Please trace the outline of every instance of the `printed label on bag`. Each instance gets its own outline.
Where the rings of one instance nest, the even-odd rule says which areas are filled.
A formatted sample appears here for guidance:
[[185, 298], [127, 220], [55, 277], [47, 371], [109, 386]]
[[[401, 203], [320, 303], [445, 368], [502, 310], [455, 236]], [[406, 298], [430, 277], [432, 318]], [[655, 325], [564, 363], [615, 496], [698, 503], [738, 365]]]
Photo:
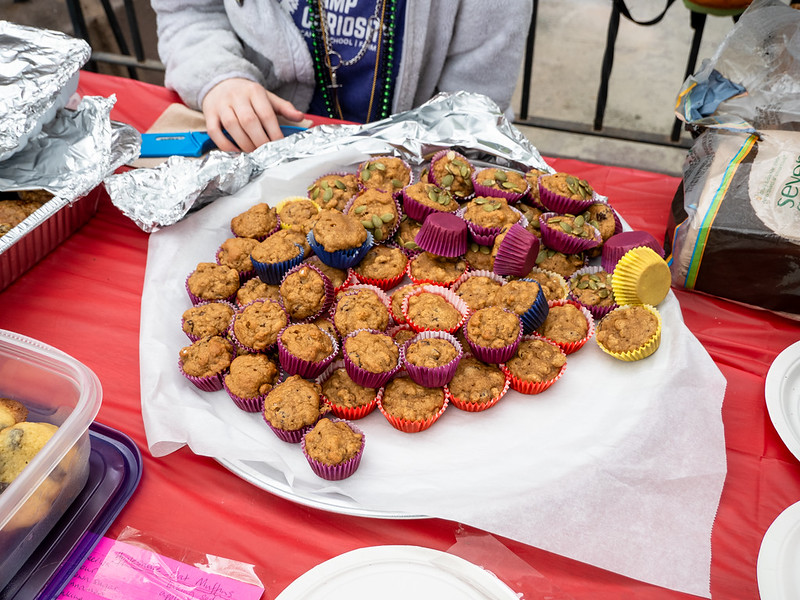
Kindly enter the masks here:
[[781, 237], [795, 243], [800, 243], [800, 151], [800, 133], [785, 131], [770, 131], [763, 134], [758, 144], [758, 155], [751, 168], [749, 183], [751, 204], [755, 213], [764, 225]]

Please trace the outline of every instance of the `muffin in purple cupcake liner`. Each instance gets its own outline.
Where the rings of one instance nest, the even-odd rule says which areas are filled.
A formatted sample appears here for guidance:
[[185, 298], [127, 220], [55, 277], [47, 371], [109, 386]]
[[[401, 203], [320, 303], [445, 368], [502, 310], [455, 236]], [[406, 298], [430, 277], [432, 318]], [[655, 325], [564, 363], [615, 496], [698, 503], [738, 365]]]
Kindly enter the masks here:
[[[185, 316], [188, 311], [196, 308], [200, 308], [206, 305], [215, 304], [222, 304], [231, 309], [232, 312], [231, 319], [237, 310], [237, 306], [233, 303], [226, 300], [214, 300], [212, 301], [203, 301], [193, 305], [192, 308], [184, 312], [181, 318], [181, 329], [186, 334], [190, 341], [195, 342], [205, 336], [193, 334], [186, 330], [186, 320]], [[224, 337], [228, 335], [228, 330], [230, 325], [229, 321], [223, 330], [212, 333], [206, 333], [205, 335], [219, 335]]]
[[306, 432], [313, 428], [313, 425], [308, 425], [296, 430], [286, 430], [273, 426], [265, 416], [264, 421], [277, 437], [283, 441], [289, 443], [300, 443]]
[[191, 302], [194, 305], [200, 304], [206, 302], [220, 300], [232, 303], [235, 303], [236, 299], [236, 291], [228, 297], [222, 298], [203, 298], [194, 294], [190, 289], [189, 280], [196, 271], [192, 271], [186, 278], [185, 283], [185, 288]]
[[[335, 210], [342, 210], [348, 201], [357, 193], [360, 188], [356, 174], [349, 172], [340, 171], [338, 172], [331, 172], [317, 177], [307, 190], [307, 197], [313, 201], [317, 202], [321, 207], [329, 209], [334, 208], [332, 204], [335, 196], [340, 195], [345, 197], [337, 200]], [[334, 185], [335, 190], [326, 184], [329, 177], [336, 178]], [[349, 187], [346, 180], [352, 178], [353, 187]]]
[[428, 216], [424, 221], [419, 231], [415, 237], [416, 244], [423, 250], [439, 256], [452, 257], [460, 256], [466, 253], [468, 244], [468, 227], [465, 221], [454, 213], [439, 212]]
[[451, 213], [458, 209], [458, 203], [450, 197], [449, 193], [431, 184], [439, 193], [439, 197], [445, 197], [450, 198], [450, 203], [454, 205], [451, 210], [438, 209], [423, 203], [412, 197], [408, 191], [409, 185], [402, 189], [400, 196], [402, 202], [403, 213], [411, 219], [421, 223], [430, 215], [437, 213]]
[[[557, 227], [548, 223], [548, 219], [561, 218], [573, 215], [563, 215], [551, 212], [545, 213], [539, 216], [540, 229], [542, 236], [542, 243], [550, 249], [567, 254], [576, 254], [598, 246], [603, 241], [600, 232], [594, 227], [588, 224], [584, 225], [591, 228], [593, 238], [583, 238], [576, 235], [569, 234], [560, 226]], [[570, 226], [569, 223], [564, 223], [565, 226]], [[574, 217], [576, 219], [583, 217]]]
[[178, 366], [181, 374], [198, 388], [203, 391], [209, 392], [218, 391], [224, 388], [222, 378], [224, 374], [216, 374], [204, 377], [199, 377], [190, 375], [185, 372], [181, 361], [179, 359]]
[[337, 356], [339, 349], [338, 341], [327, 331], [320, 329], [320, 331], [330, 338], [332, 345], [332, 350], [330, 354], [320, 361], [309, 361], [298, 357], [290, 353], [283, 343], [282, 336], [290, 325], [279, 332], [277, 342], [278, 356], [281, 367], [285, 370], [288, 375], [299, 375], [304, 378], [309, 379], [313, 379], [320, 375]]
[[498, 245], [493, 265], [494, 272], [500, 275], [526, 276], [535, 265], [540, 246], [539, 239], [519, 223], [515, 223], [508, 230]]
[[593, 191], [590, 198], [585, 199], [579, 199], [567, 197], [550, 190], [543, 184], [543, 178], [552, 174], [544, 174], [539, 177], [538, 181], [539, 197], [539, 201], [547, 210], [558, 213], [565, 214], [579, 214], [585, 212], [592, 204], [603, 201], [603, 197]]
[[[461, 345], [453, 335], [443, 331], [428, 330], [419, 333], [401, 347], [401, 360], [410, 378], [416, 383], [425, 387], [441, 387], [446, 385], [453, 377], [457, 368], [463, 352]], [[442, 339], [452, 344], [456, 351], [456, 356], [446, 364], [435, 367], [426, 367], [413, 364], [407, 361], [406, 353], [409, 346], [427, 339]]]
[[267, 238], [281, 229], [280, 216], [275, 214], [276, 219], [276, 223], [274, 227], [269, 231], [265, 234], [254, 236], [244, 236], [237, 234], [234, 230], [232, 226], [230, 230], [234, 237], [251, 237], [259, 242], [263, 241]]
[[[227, 385], [226, 376], [222, 377], [223, 388], [234, 403], [238, 408], [246, 412], [254, 413], [263, 411], [264, 401], [266, 393], [253, 397], [242, 397], [232, 392]], [[279, 372], [276, 380], [272, 385], [272, 387], [279, 384], [284, 378], [285, 376], [284, 372]]]
[[[401, 193], [399, 190], [396, 194], [389, 195], [394, 205], [394, 211], [397, 215], [392, 226], [384, 230], [383, 225], [391, 222], [391, 218], [395, 216], [390, 212], [380, 216], [374, 214], [371, 218], [374, 225], [370, 225], [370, 219], [363, 219], [364, 208], [362, 211], [361, 206], [366, 206], [365, 203], [355, 207], [357, 201], [362, 197], [361, 194], [357, 194], [348, 202], [343, 211], [344, 213], [359, 219], [367, 231], [373, 235], [373, 243], [383, 243], [392, 239], [397, 232], [404, 215], [403, 207], [401, 201]], [[387, 194], [388, 192], [378, 189], [376, 193]], [[376, 226], [380, 228], [379, 232], [374, 231]], [[388, 214], [389, 220], [383, 221]]]
[[[502, 231], [503, 227], [485, 227], [474, 223], [468, 220], [464, 219], [464, 214], [466, 210], [467, 206], [463, 206], [454, 214], [465, 220], [470, 234], [471, 239], [480, 245], [492, 247], [496, 238]], [[508, 207], [520, 216], [517, 223], [527, 228], [528, 222], [522, 212], [511, 206]]]
[[346, 270], [359, 263], [372, 246], [374, 242], [371, 231], [367, 231], [367, 237], [363, 244], [359, 247], [331, 252], [326, 251], [323, 246], [315, 240], [313, 230], [308, 232], [307, 237], [308, 242], [312, 250], [320, 259], [327, 266], [343, 270]]
[[635, 230], [621, 232], [616, 234], [607, 240], [603, 246], [601, 257], [601, 265], [606, 272], [612, 273], [617, 263], [629, 250], [639, 247], [648, 247], [655, 251], [663, 259], [665, 255], [663, 247], [658, 243], [657, 239], [646, 231]]
[[298, 249], [298, 254], [291, 259], [274, 263], [263, 263], [250, 258], [258, 277], [265, 283], [272, 285], [278, 285], [287, 271], [299, 264], [304, 260], [304, 248], [299, 244], [294, 244]]
[[257, 304], [269, 303], [279, 308], [285, 319], [285, 323], [276, 334], [280, 332], [289, 322], [289, 318], [282, 306], [277, 300], [263, 298], [254, 300], [250, 302], [238, 309], [232, 318], [229, 326], [227, 336], [238, 350], [245, 353], [257, 354], [262, 353], [267, 353], [274, 349], [277, 343], [277, 339], [273, 342], [266, 344], [262, 347], [255, 347], [247, 344], [247, 342], [240, 339], [236, 332], [236, 324], [237, 318], [245, 312], [248, 308]]
[[498, 364], [503, 363], [513, 356], [518, 347], [523, 335], [523, 324], [521, 318], [513, 312], [507, 309], [501, 309], [504, 311], [515, 316], [519, 321], [519, 325], [517, 338], [507, 345], [499, 348], [490, 348], [478, 345], [470, 337], [468, 332], [469, 320], [482, 311], [478, 310], [470, 314], [464, 325], [462, 330], [466, 341], [474, 357], [483, 362], [494, 364]]
[[[346, 372], [355, 383], [363, 387], [374, 388], [380, 388], [388, 382], [395, 373], [402, 368], [402, 361], [399, 347], [391, 336], [385, 333], [372, 329], [359, 329], [347, 335], [342, 342], [342, 353], [345, 365]], [[392, 369], [378, 373], [372, 372], [355, 364], [350, 357], [346, 348], [347, 339], [354, 336], [363, 331], [368, 331], [371, 333], [384, 336], [391, 340], [398, 347], [398, 358], [397, 363]]]
[[355, 425], [346, 420], [338, 418], [330, 418], [329, 420], [335, 423], [339, 422], [344, 423], [355, 433], [361, 436], [361, 445], [356, 454], [343, 462], [335, 464], [328, 464], [318, 460], [310, 456], [306, 448], [306, 439], [313, 429], [309, 429], [303, 436], [301, 440], [301, 449], [313, 472], [321, 478], [332, 481], [337, 481], [342, 480], [350, 476], [357, 470], [364, 452], [365, 444], [365, 436], [363, 431]]
[[311, 322], [328, 313], [335, 296], [335, 289], [329, 277], [318, 268], [310, 264], [302, 263], [297, 265], [285, 273], [280, 283], [281, 287], [289, 276], [305, 268], [313, 271], [319, 275], [323, 283], [323, 300], [318, 311], [310, 316], [299, 319], [294, 316], [285, 305], [285, 300], [282, 293], [279, 302], [293, 322]]
[[[428, 174], [428, 180], [441, 188], [450, 192], [457, 201], [462, 202], [470, 200], [474, 195], [474, 189], [471, 176], [475, 172], [475, 168], [465, 156], [451, 149], [444, 149], [434, 154], [430, 161], [430, 168]], [[445, 165], [443, 169], [438, 168], [441, 163]], [[444, 174], [437, 174], [437, 171], [444, 171]]]
[[[375, 156], [359, 164], [357, 168], [357, 175], [359, 183], [362, 189], [380, 189], [394, 195], [399, 193], [401, 189], [407, 185], [414, 183], [414, 173], [408, 162], [398, 157], [386, 155], [382, 156]], [[381, 176], [382, 184], [376, 184], [377, 177], [373, 177], [373, 172], [382, 172], [386, 169], [379, 166], [381, 162], [389, 162], [402, 164], [405, 170], [404, 177], [408, 176], [408, 181], [400, 180], [384, 181]]]
[[[215, 260], [216, 264], [230, 267], [236, 269], [236, 265], [224, 263], [221, 255], [222, 255], [226, 244], [232, 241], [236, 242], [245, 240], [251, 244], [250, 250], [258, 243], [257, 240], [246, 238], [234, 238], [231, 240], [227, 240], [220, 245], [215, 253]], [[250, 268], [243, 270], [237, 269], [240, 281], [240, 285], [245, 283], [248, 280], [256, 276], [255, 268], [252, 265], [252, 260], [248, 258], [248, 263], [250, 264]]]
[[[530, 189], [530, 185], [523, 175], [520, 173], [522, 181], [520, 186], [515, 186], [507, 180], [507, 174], [509, 170], [496, 167], [489, 167], [473, 173], [472, 178], [475, 196], [494, 197], [504, 198], [510, 204], [516, 203], [528, 195]], [[499, 178], [505, 176], [505, 181]], [[498, 186], [506, 189], [500, 189], [494, 186]]]
[[[570, 278], [568, 282], [569, 288], [569, 298], [573, 300], [590, 311], [595, 321], [598, 321], [609, 312], [618, 306], [613, 300], [613, 288], [611, 288], [611, 275], [600, 266], [588, 266], [576, 271]], [[601, 287], [605, 288], [608, 285], [608, 297], [612, 300], [610, 304], [606, 305], [590, 304], [581, 300], [579, 296], [574, 293], [574, 288], [577, 284], [578, 279], [585, 274], [595, 274], [603, 272], [607, 274], [606, 284]]]

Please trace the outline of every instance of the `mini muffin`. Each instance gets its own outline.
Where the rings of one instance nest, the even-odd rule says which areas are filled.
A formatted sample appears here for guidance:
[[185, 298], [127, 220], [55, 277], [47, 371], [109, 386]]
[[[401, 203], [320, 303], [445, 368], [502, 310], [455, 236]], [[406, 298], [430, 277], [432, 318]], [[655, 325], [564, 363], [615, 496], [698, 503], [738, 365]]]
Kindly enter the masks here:
[[365, 328], [381, 331], [385, 331], [390, 323], [389, 299], [382, 290], [374, 286], [362, 287], [353, 286], [346, 291], [333, 306], [333, 322], [342, 339], [355, 330]]
[[407, 377], [400, 376], [391, 380], [379, 394], [378, 408], [391, 425], [401, 431], [409, 433], [419, 432], [429, 428], [439, 419], [447, 407], [448, 399], [443, 388], [431, 388], [422, 386]]
[[433, 156], [430, 163], [429, 178], [431, 182], [449, 192], [459, 201], [464, 201], [472, 197], [474, 191], [472, 178], [475, 168], [465, 156], [451, 149], [447, 149], [439, 152]]
[[337, 360], [330, 364], [316, 380], [321, 385], [323, 399], [330, 408], [332, 413], [339, 418], [352, 419], [360, 419], [372, 412], [377, 406], [377, 397], [378, 389], [362, 386], [354, 382], [348, 374], [344, 365], [344, 360]]
[[345, 209], [345, 213], [359, 220], [362, 226], [370, 232], [376, 242], [386, 241], [394, 235], [399, 225], [401, 214], [399, 205], [390, 191], [370, 188], [359, 193], [349, 202]]
[[497, 291], [494, 298], [494, 305], [507, 309], [519, 316], [522, 321], [524, 333], [531, 333], [543, 323], [548, 313], [548, 302], [537, 281], [521, 279], [509, 282]]
[[232, 318], [235, 312], [235, 307], [227, 301], [216, 301], [212, 302], [204, 302], [194, 305], [182, 314], [182, 329], [193, 342], [203, 337], [212, 336], [222, 336], [226, 335]]
[[278, 230], [279, 226], [279, 220], [276, 209], [265, 203], [260, 203], [251, 207], [244, 212], [232, 218], [230, 225], [231, 230], [234, 235], [238, 237], [252, 238], [261, 241]]
[[[57, 426], [49, 423], [41, 422], [25, 422], [17, 423], [7, 428], [0, 430], [0, 483], [1, 489], [13, 482], [36, 455], [58, 430]], [[37, 487], [37, 494], [42, 493]]]
[[345, 270], [358, 263], [372, 244], [372, 236], [357, 219], [352, 216], [336, 211], [323, 211], [317, 219], [312, 229], [307, 236], [308, 242], [323, 263], [334, 268]]
[[358, 168], [358, 177], [362, 188], [380, 190], [391, 193], [397, 192], [412, 182], [413, 176], [410, 166], [400, 158], [389, 156], [377, 156], [360, 164]]
[[321, 176], [308, 188], [308, 197], [319, 205], [324, 209], [334, 209], [339, 211], [343, 210], [349, 200], [359, 191], [359, 185], [357, 176], [352, 173], [334, 173]]
[[355, 278], [362, 283], [374, 285], [385, 290], [395, 287], [405, 275], [408, 257], [400, 248], [384, 245], [373, 247], [367, 252], [359, 263], [352, 268]]
[[305, 433], [301, 441], [301, 448], [311, 468], [315, 474], [324, 479], [334, 481], [342, 480], [352, 475], [359, 466], [365, 445], [365, 437], [362, 431], [352, 424], [340, 419], [325, 419], [319, 420], [315, 426]]
[[338, 343], [330, 334], [311, 323], [300, 323], [289, 325], [279, 333], [277, 338], [278, 354], [281, 366], [288, 374], [297, 374], [307, 378], [317, 377], [334, 359], [338, 351]]
[[412, 219], [422, 223], [433, 212], [454, 212], [459, 208], [459, 204], [449, 192], [432, 183], [418, 182], [402, 188], [403, 211]]
[[496, 236], [501, 232], [504, 227], [509, 226], [519, 221], [522, 216], [520, 212], [509, 206], [506, 198], [500, 198], [481, 196], [476, 196], [457, 212], [467, 223], [473, 240], [482, 245], [492, 245]]
[[594, 202], [586, 211], [582, 213], [583, 218], [601, 233], [601, 241], [599, 247], [595, 248], [590, 251], [591, 256], [599, 256], [606, 241], [616, 234], [622, 232], [622, 222], [612, 207], [606, 202]]
[[24, 404], [17, 400], [9, 398], [0, 398], [0, 430], [23, 421], [27, 420], [28, 411]]
[[607, 272], [600, 267], [586, 267], [573, 274], [569, 281], [570, 297], [589, 310], [596, 322], [617, 306], [614, 300], [614, 295], [611, 277]]
[[306, 431], [313, 427], [323, 414], [327, 411], [326, 406], [321, 399], [319, 386], [315, 383], [307, 380], [298, 375], [291, 375], [271, 389], [264, 400], [263, 416], [266, 423], [278, 437], [284, 441], [292, 443], [299, 443]]
[[348, 374], [356, 383], [365, 387], [377, 388], [382, 386], [401, 366], [400, 360], [401, 356], [400, 349], [392, 338], [388, 334], [373, 330], [361, 329], [350, 334], [343, 341], [343, 353], [345, 365]]
[[511, 311], [494, 305], [478, 310], [471, 314], [464, 326], [465, 338], [474, 356], [484, 362], [496, 364], [503, 362], [512, 356], [516, 350], [522, 335], [522, 323], [519, 317]]
[[448, 384], [447, 389], [449, 393], [450, 402], [459, 409], [471, 412], [477, 412], [485, 410], [493, 406], [507, 393], [511, 380], [499, 366], [482, 362], [470, 354], [462, 356], [452, 379]]
[[540, 247], [540, 251], [536, 261], [536, 266], [541, 269], [554, 272], [560, 275], [566, 280], [577, 270], [587, 265], [587, 258], [584, 253], [570, 254], [565, 254], [549, 248]]
[[492, 254], [492, 246], [481, 245], [476, 242], [472, 241], [469, 245], [465, 254], [465, 258], [469, 269], [476, 270], [493, 271], [494, 258]]
[[539, 217], [546, 211], [539, 207], [531, 206], [521, 202], [514, 205], [526, 219], [528, 223], [525, 229], [537, 237], [537, 238], [541, 238], [541, 234], [539, 222]]
[[181, 349], [179, 353], [179, 366], [182, 374], [197, 387], [204, 391], [212, 391], [221, 390], [223, 386], [222, 378], [229, 368], [235, 354], [234, 348], [230, 341], [220, 336], [208, 336], [200, 339], [190, 345]]
[[223, 377], [223, 384], [225, 389], [238, 408], [247, 412], [261, 412], [264, 397], [278, 381], [280, 373], [275, 361], [263, 354], [244, 354], [235, 357], [232, 361], [230, 367], [230, 372]]
[[446, 385], [452, 378], [462, 354], [461, 346], [454, 336], [445, 332], [435, 331], [426, 331], [420, 333], [402, 346], [402, 356], [408, 376], [417, 383], [426, 387], [440, 387]]
[[251, 253], [251, 260], [258, 276], [263, 282], [273, 285], [279, 284], [284, 274], [303, 260], [305, 254], [302, 245], [287, 235], [280, 234], [300, 234], [289, 230], [283, 230], [267, 238], [256, 246]]
[[216, 260], [218, 264], [227, 266], [236, 270], [240, 276], [240, 281], [243, 282], [255, 275], [255, 270], [251, 261], [250, 256], [252, 251], [259, 242], [255, 239], [234, 237], [228, 239], [221, 244], [216, 254]]
[[596, 201], [593, 188], [587, 181], [563, 172], [541, 175], [538, 181], [540, 203], [548, 210], [558, 213], [580, 214]]
[[569, 287], [565, 278], [558, 273], [535, 267], [523, 278], [527, 279], [537, 281], [548, 302], [554, 300], [561, 300], [568, 298]]
[[286, 273], [280, 285], [280, 292], [281, 302], [289, 317], [295, 321], [314, 320], [327, 311], [332, 303], [334, 295], [333, 283], [318, 268], [302, 263]]
[[334, 325], [332, 320], [328, 317], [320, 317], [310, 322], [322, 330], [330, 334], [333, 339], [339, 343], [340, 341], [339, 335]]
[[404, 318], [410, 327], [418, 332], [432, 330], [453, 333], [462, 325], [469, 312], [469, 308], [458, 296], [448, 289], [437, 286], [426, 285], [419, 289], [409, 293], [403, 301], [402, 308]]
[[225, 300], [232, 301], [240, 285], [239, 273], [230, 267], [209, 262], [201, 262], [187, 278], [186, 283], [186, 288], [193, 305], [205, 301]]
[[474, 173], [472, 178], [476, 196], [505, 198], [509, 203], [519, 202], [529, 191], [529, 183], [523, 174], [516, 171], [494, 167], [489, 167]]
[[542, 325], [537, 329], [537, 333], [559, 345], [567, 355], [581, 348], [594, 333], [595, 327], [593, 317], [588, 310], [572, 300], [551, 301], [547, 317]]
[[398, 287], [392, 292], [390, 298], [391, 302], [390, 307], [392, 316], [396, 323], [405, 325], [406, 321], [402, 311], [402, 306], [406, 296], [418, 289], [422, 289], [422, 284], [413, 284], [413, 283]]
[[415, 241], [417, 233], [421, 230], [421, 223], [404, 216], [401, 221], [393, 239], [408, 255], [412, 255], [422, 250]]
[[614, 358], [625, 361], [636, 361], [651, 355], [659, 348], [661, 337], [661, 316], [654, 307], [647, 305], [625, 305], [613, 310], [600, 321], [597, 328], [597, 343], [602, 350]]
[[316, 254], [307, 258], [303, 263], [317, 268], [330, 280], [334, 288], [334, 292], [338, 292], [348, 286], [351, 282], [351, 274], [348, 270], [335, 268], [327, 265]]
[[301, 231], [305, 234], [310, 230], [321, 209], [317, 203], [307, 198], [297, 197], [291, 197], [281, 201], [276, 208], [278, 214], [280, 219], [281, 228], [294, 229]]
[[528, 197], [522, 200], [528, 202], [533, 206], [539, 209], [545, 209], [541, 204], [539, 197], [539, 188], [538, 181], [540, 176], [548, 173], [549, 172], [535, 168], [530, 168], [525, 174], [525, 178], [529, 185], [529, 190]]
[[591, 249], [599, 246], [602, 240], [600, 233], [597, 229], [587, 222], [582, 215], [578, 215], [550, 213], [544, 213], [539, 217], [542, 241], [548, 248], [567, 254], [573, 254]]
[[512, 389], [525, 394], [538, 394], [553, 385], [563, 374], [566, 368], [567, 358], [562, 349], [556, 344], [538, 336], [525, 336], [521, 342], [515, 354], [502, 367], [510, 376]]
[[286, 240], [301, 246], [302, 250], [302, 259], [306, 259], [312, 254], [312, 250], [307, 238], [307, 234], [297, 229], [293, 229], [280, 229], [270, 237], [273, 237], [280, 240]]
[[454, 293], [466, 303], [470, 310], [474, 311], [487, 306], [494, 304], [495, 300], [495, 296], [498, 291], [506, 282], [504, 278], [490, 271], [479, 270], [466, 273], [455, 282], [451, 288]]
[[248, 280], [242, 284], [236, 294], [236, 305], [243, 306], [257, 299], [271, 299], [276, 301], [280, 301], [280, 289], [279, 285], [273, 285], [265, 283], [256, 277]]
[[463, 258], [459, 257], [448, 258], [427, 252], [423, 252], [409, 260], [407, 273], [412, 281], [417, 284], [432, 284], [446, 287], [452, 284], [467, 271], [467, 263]]
[[266, 300], [256, 300], [238, 310], [235, 314], [231, 322], [228, 333], [232, 340], [243, 352], [252, 353], [264, 353], [272, 349], [277, 342], [278, 333], [288, 324], [288, 317], [285, 311], [277, 301], [264, 299]]

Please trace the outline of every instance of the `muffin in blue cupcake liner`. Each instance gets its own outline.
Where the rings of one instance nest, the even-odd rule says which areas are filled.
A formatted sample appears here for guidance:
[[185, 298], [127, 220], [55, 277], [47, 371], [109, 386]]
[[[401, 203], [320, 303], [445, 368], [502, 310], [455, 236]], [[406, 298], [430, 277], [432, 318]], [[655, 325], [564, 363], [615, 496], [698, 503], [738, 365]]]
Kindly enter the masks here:
[[548, 224], [549, 219], [561, 217], [566, 215], [550, 212], [548, 213], [543, 213], [539, 218], [542, 241], [545, 246], [553, 250], [567, 254], [577, 254], [598, 246], [602, 241], [602, 237], [599, 231], [594, 227], [587, 224], [591, 229], [593, 234], [593, 238], [584, 238], [574, 235], [570, 235], [558, 227]]
[[305, 268], [309, 269], [317, 273], [321, 278], [323, 282], [323, 301], [318, 311], [311, 316], [300, 319], [295, 318], [286, 307], [284, 302], [283, 295], [280, 295], [280, 303], [289, 317], [294, 322], [311, 322], [319, 318], [328, 313], [333, 302], [335, 294], [335, 289], [329, 277], [323, 273], [320, 269], [312, 265], [304, 263], [300, 263], [285, 273], [281, 281], [282, 286], [284, 281], [292, 274]]
[[342, 270], [346, 270], [360, 262], [372, 246], [374, 242], [371, 231], [367, 231], [367, 237], [360, 247], [330, 252], [326, 251], [323, 246], [316, 241], [312, 229], [307, 235], [308, 242], [314, 252], [325, 265]]
[[[401, 347], [401, 360], [410, 378], [416, 383], [425, 387], [441, 387], [446, 385], [453, 377], [463, 354], [462, 346], [452, 334], [442, 331], [427, 330], [419, 333]], [[435, 367], [418, 366], [408, 362], [406, 355], [408, 347], [415, 343], [427, 339], [442, 339], [452, 344], [456, 350], [456, 356], [446, 364]]]
[[301, 449], [313, 472], [321, 478], [332, 481], [338, 481], [346, 478], [352, 475], [357, 469], [360, 463], [365, 447], [365, 437], [364, 432], [355, 425], [343, 419], [335, 418], [329, 418], [333, 422], [341, 422], [346, 424], [354, 433], [361, 435], [361, 444], [360, 448], [355, 455], [343, 462], [335, 464], [328, 464], [311, 457], [308, 453], [306, 447], [306, 438], [311, 429], [305, 432], [301, 440]]
[[299, 244], [294, 244], [298, 249], [298, 255], [290, 259], [274, 263], [263, 263], [250, 258], [258, 277], [265, 283], [272, 285], [278, 285], [287, 271], [299, 264], [304, 260], [304, 248]]
[[347, 339], [354, 336], [360, 332], [367, 331], [374, 334], [386, 336], [397, 345], [393, 338], [386, 333], [371, 329], [360, 329], [348, 334], [342, 342], [342, 353], [346, 370], [351, 379], [357, 384], [363, 387], [374, 388], [379, 388], [386, 384], [396, 372], [400, 370], [402, 366], [401, 353], [398, 345], [398, 360], [396, 365], [392, 369], [377, 373], [370, 371], [355, 364], [349, 356], [346, 347]]
[[521, 318], [513, 312], [507, 309], [501, 309], [506, 312], [515, 316], [519, 321], [518, 336], [509, 344], [499, 348], [492, 348], [479, 345], [470, 338], [468, 331], [469, 322], [472, 317], [481, 311], [476, 311], [470, 315], [464, 324], [462, 331], [473, 356], [483, 362], [494, 364], [499, 364], [504, 362], [514, 355], [518, 347], [523, 335], [523, 324]]
[[286, 327], [279, 332], [277, 340], [278, 357], [281, 367], [285, 370], [288, 375], [299, 375], [304, 378], [309, 379], [313, 379], [320, 375], [336, 357], [338, 355], [339, 345], [337, 341], [331, 334], [324, 330], [319, 329], [331, 339], [332, 347], [331, 353], [322, 360], [314, 362], [302, 359], [290, 353], [284, 345], [282, 341], [282, 336], [286, 329]]
[[498, 179], [486, 178], [490, 175], [490, 171], [497, 173], [504, 173], [509, 170], [498, 167], [489, 167], [473, 173], [472, 178], [475, 196], [494, 197], [504, 198], [510, 204], [516, 203], [529, 194], [530, 185], [523, 175], [524, 186], [521, 190], [511, 189], [499, 189], [492, 184], [485, 183], [488, 181], [497, 182], [502, 188], [505, 184]]
[[591, 197], [586, 199], [580, 199], [572, 198], [559, 194], [548, 189], [542, 182], [544, 177], [551, 174], [544, 174], [539, 177], [538, 181], [539, 197], [539, 201], [547, 210], [558, 213], [565, 214], [580, 214], [586, 211], [592, 204], [603, 201], [604, 197], [593, 191]]
[[[472, 178], [475, 168], [465, 156], [451, 149], [444, 149], [434, 154], [430, 161], [430, 168], [428, 174], [428, 180], [441, 188], [450, 192], [457, 201], [462, 202], [468, 201], [475, 196]], [[440, 177], [436, 173], [438, 164], [444, 161], [449, 162], [445, 167], [445, 174]], [[462, 182], [455, 188], [466, 188], [463, 190], [453, 189], [454, 183]]]
[[523, 324], [523, 334], [527, 335], [532, 333], [544, 323], [549, 311], [548, 301], [539, 283], [533, 279], [523, 278], [519, 281], [526, 281], [536, 283], [539, 288], [539, 292], [534, 302], [520, 317]]

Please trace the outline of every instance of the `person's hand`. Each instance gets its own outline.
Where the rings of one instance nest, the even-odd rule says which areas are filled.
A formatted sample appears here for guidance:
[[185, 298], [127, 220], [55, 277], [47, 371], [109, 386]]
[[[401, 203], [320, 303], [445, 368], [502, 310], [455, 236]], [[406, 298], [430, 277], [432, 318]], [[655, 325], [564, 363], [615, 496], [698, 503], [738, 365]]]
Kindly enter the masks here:
[[[259, 84], [245, 78], [232, 78], [223, 81], [213, 87], [204, 98], [202, 106], [208, 134], [220, 150], [233, 151], [241, 150], [249, 153], [268, 141], [283, 138], [276, 115], [280, 115], [291, 121], [300, 121], [305, 116], [289, 102], [268, 91]], [[235, 144], [226, 136], [223, 130], [227, 131]]]

